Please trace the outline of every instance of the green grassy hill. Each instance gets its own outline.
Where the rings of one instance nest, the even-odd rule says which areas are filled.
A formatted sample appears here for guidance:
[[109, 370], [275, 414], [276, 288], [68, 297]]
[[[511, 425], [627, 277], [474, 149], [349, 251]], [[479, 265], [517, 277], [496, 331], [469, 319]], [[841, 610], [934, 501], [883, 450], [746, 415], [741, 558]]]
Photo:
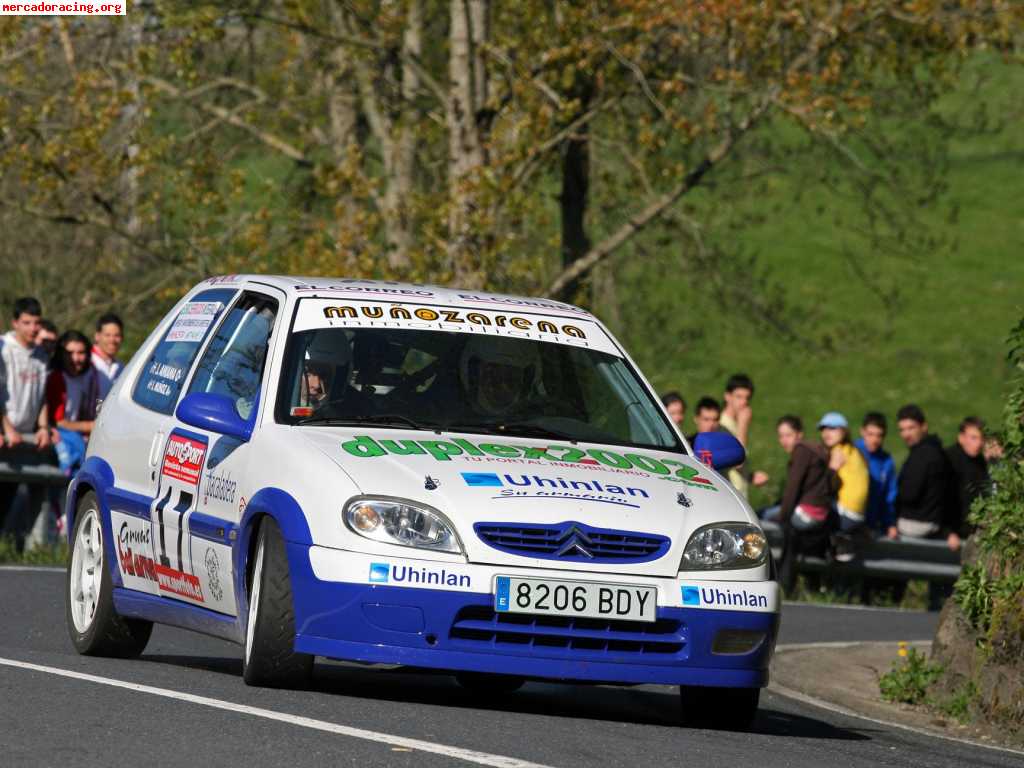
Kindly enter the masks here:
[[[833, 225], [836, 211], [851, 203], [826, 197], [821, 189], [809, 191], [782, 211], [765, 207], [763, 218], [741, 231], [731, 245], [755, 255], [771, 281], [779, 283], [796, 318], [808, 313], [816, 331], [824, 330], [833, 338], [833, 349], [814, 353], [751, 320], [750, 312], [724, 305], [710, 293], [708, 281], [664, 255], [658, 267], [619, 266], [620, 331], [640, 364], [659, 389], [680, 389], [691, 404], [703, 393], [720, 397], [726, 376], [735, 371], [747, 371], [757, 384], [751, 461], [773, 473], [772, 493], [782, 477], [785, 459], [774, 438], [774, 419], [785, 413], [798, 413], [811, 428], [824, 411], [838, 409], [857, 425], [865, 410], [880, 409], [893, 421], [898, 406], [911, 401], [921, 405], [944, 442], [954, 440], [958, 420], [969, 414], [997, 422], [1007, 375], [1005, 338], [1024, 310], [1024, 122], [1020, 120], [1024, 75], [1021, 68], [981, 59], [971, 74], [988, 76], [979, 93], [960, 92], [944, 99], [939, 109], [956, 112], [976, 108], [983, 102], [987, 112], [1004, 118], [995, 129], [951, 139], [947, 190], [936, 205], [920, 212], [922, 222], [944, 245], [934, 251], [894, 257], [868, 250], [862, 240]], [[891, 423], [889, 447], [901, 461], [905, 452]], [[898, 291], [887, 308], [877, 289]], [[766, 502], [770, 493], [761, 493], [753, 501]], [[780, 194], [794, 199], [793, 190], [783, 188]]]

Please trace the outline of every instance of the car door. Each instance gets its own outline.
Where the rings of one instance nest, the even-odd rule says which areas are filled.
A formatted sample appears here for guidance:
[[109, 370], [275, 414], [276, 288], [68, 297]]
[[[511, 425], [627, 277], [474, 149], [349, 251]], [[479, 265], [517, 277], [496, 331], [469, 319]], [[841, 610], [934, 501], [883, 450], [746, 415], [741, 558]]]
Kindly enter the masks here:
[[124, 375], [127, 380], [117, 383], [103, 406], [102, 429], [96, 448], [112, 465], [115, 485], [106, 492], [111, 518], [111, 527], [118, 566], [117, 574], [124, 587], [155, 595], [159, 593], [154, 554], [152, 524], [153, 490], [156, 484], [168, 433], [173, 425], [174, 411], [191, 368], [217, 321], [238, 293], [237, 289], [219, 288], [198, 292], [177, 309], [139, 369], [130, 368]]
[[187, 423], [188, 416], [187, 397], [199, 393], [226, 398], [239, 422], [254, 427], [264, 381], [265, 369], [280, 302], [268, 293], [249, 290], [228, 310], [194, 370], [184, 400], [177, 413], [162, 455], [161, 469], [153, 495], [152, 518], [159, 594], [234, 616], [238, 612], [233, 587], [231, 545], [235, 539], [247, 491], [246, 473], [251, 453], [246, 440]]

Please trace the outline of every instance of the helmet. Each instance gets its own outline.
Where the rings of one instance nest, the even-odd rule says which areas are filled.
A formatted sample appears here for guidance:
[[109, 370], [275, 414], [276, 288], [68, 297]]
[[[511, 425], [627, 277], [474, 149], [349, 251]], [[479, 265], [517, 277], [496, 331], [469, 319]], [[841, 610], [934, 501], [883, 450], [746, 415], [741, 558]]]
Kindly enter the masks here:
[[[318, 405], [325, 401], [340, 398], [348, 381], [352, 359], [350, 338], [343, 329], [321, 329], [314, 332], [313, 337], [305, 351], [301, 387], [301, 397], [304, 405]], [[330, 395], [336, 384], [338, 392]]]
[[473, 336], [466, 342], [461, 355], [459, 369], [460, 381], [469, 402], [474, 409], [487, 415], [498, 416], [512, 412], [533, 394], [540, 380], [540, 357], [535, 342], [492, 336]]

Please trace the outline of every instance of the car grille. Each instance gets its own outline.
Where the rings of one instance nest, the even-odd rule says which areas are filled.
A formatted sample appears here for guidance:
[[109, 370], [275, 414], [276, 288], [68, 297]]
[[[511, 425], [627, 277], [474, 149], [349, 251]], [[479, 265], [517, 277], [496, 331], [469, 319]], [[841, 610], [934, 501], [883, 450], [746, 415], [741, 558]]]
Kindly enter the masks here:
[[585, 618], [499, 613], [489, 606], [466, 606], [458, 612], [450, 630], [450, 639], [454, 644], [513, 653], [518, 649], [525, 653], [543, 652], [546, 656], [604, 659], [617, 655], [634, 657], [647, 655], [663, 657], [682, 654], [687, 647], [686, 629], [682, 620], [660, 619], [654, 622], [638, 622]]
[[589, 562], [640, 563], [657, 559], [667, 553], [672, 541], [666, 536], [592, 527], [575, 521], [555, 524], [497, 523], [476, 523], [474, 528], [479, 538], [494, 549], [517, 555], [573, 562]]

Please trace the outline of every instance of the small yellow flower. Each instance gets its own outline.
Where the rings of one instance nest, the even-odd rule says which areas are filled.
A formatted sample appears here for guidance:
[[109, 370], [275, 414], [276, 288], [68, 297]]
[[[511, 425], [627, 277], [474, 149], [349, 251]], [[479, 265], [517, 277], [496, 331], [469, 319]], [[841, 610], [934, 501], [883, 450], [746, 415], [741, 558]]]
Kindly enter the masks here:
[[908, 656], [908, 645], [907, 641], [898, 641], [898, 657], [904, 658]]

